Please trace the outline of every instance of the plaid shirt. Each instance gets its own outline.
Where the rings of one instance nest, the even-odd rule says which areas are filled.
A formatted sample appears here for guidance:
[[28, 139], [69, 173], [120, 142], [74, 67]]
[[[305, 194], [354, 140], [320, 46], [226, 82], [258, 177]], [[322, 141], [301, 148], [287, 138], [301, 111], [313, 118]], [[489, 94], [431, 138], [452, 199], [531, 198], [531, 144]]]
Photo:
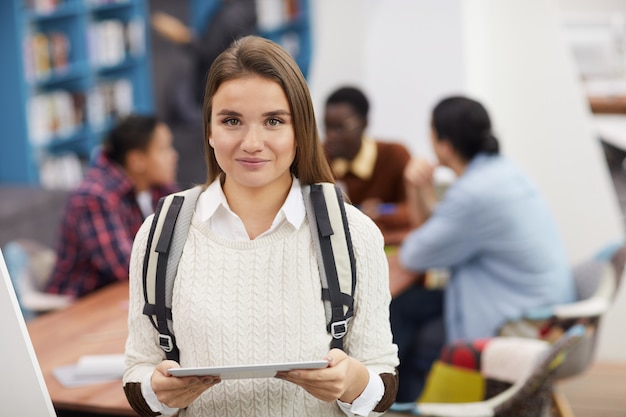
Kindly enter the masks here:
[[[131, 181], [121, 167], [100, 154], [94, 166], [90, 168], [81, 184], [69, 197], [64, 213], [56, 250], [57, 260], [46, 291], [52, 293], [66, 294], [79, 297], [115, 281], [128, 280], [130, 256], [133, 240], [144, 219], [136, 199], [135, 189]], [[178, 189], [173, 186], [156, 188], [152, 190], [154, 208], [159, 198]]]

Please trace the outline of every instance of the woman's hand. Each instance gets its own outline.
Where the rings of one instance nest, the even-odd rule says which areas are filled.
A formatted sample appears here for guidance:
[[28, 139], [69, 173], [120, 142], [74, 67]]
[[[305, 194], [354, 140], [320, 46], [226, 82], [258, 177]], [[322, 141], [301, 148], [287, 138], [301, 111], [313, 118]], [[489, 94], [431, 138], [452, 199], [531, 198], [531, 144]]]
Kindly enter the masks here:
[[409, 161], [404, 170], [404, 178], [407, 185], [419, 188], [422, 188], [426, 186], [432, 186], [435, 166], [427, 160], [423, 158], [414, 158]]
[[332, 349], [325, 358], [330, 363], [327, 368], [311, 370], [294, 370], [287, 372], [280, 372], [275, 376], [288, 381], [300, 386], [315, 397], [321, 400], [329, 402], [337, 400], [347, 403], [351, 403], [358, 398], [366, 387], [369, 381], [369, 373], [366, 367], [359, 361], [346, 355], [342, 350], [336, 349]]
[[180, 44], [187, 44], [191, 42], [193, 36], [191, 30], [181, 21], [173, 16], [163, 12], [154, 12], [151, 18], [151, 22], [153, 27], [160, 35], [173, 42]]
[[222, 380], [218, 377], [208, 376], [198, 377], [194, 376], [182, 377], [177, 377], [171, 376], [166, 369], [181, 367], [178, 363], [174, 361], [167, 360], [160, 363], [155, 369], [151, 378], [151, 386], [157, 397], [160, 402], [171, 408], [185, 408], [201, 395], [207, 389], [215, 385]]
[[414, 228], [420, 227], [430, 216], [434, 207], [437, 202], [433, 179], [435, 166], [427, 160], [423, 158], [413, 158], [407, 165], [404, 170], [404, 178], [410, 224]]

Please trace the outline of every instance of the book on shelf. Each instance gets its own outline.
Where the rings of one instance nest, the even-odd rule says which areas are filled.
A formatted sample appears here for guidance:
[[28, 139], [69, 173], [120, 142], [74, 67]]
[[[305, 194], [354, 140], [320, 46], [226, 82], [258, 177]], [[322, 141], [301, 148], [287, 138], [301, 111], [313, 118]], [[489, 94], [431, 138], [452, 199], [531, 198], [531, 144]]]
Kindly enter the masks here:
[[34, 11], [38, 13], [50, 13], [55, 11], [58, 6], [64, 3], [64, 0], [25, 0], [24, 4], [27, 9]]
[[46, 33], [42, 32], [33, 33], [23, 39], [23, 49], [24, 65], [27, 78], [31, 80], [44, 78], [56, 72], [60, 73], [67, 69], [69, 63], [70, 43], [68, 37], [64, 33], [56, 31]]
[[300, 5], [298, 0], [262, 0], [256, 2], [258, 27], [262, 31], [270, 31], [281, 27], [293, 21], [300, 13]]
[[57, 32], [51, 32], [48, 36], [49, 47], [50, 53], [50, 57], [51, 67], [54, 69], [62, 69], [68, 66], [69, 49], [70, 45], [68, 38], [63, 33]]
[[281, 44], [292, 56], [296, 57], [302, 52], [300, 36], [298, 33], [298, 26], [294, 25], [302, 15], [301, 0], [262, 0], [256, 2], [257, 8], [257, 16], [259, 31], [269, 34], [271, 38]]
[[40, 159], [39, 172], [40, 182], [43, 188], [50, 189], [63, 189], [68, 190], [77, 187], [84, 176], [86, 168], [86, 162], [73, 153], [68, 153], [61, 155], [45, 155]]
[[29, 135], [31, 143], [36, 146], [45, 146], [51, 143], [55, 140], [66, 138], [75, 133], [84, 124], [84, 99], [80, 97], [84, 94], [83, 93], [58, 90], [46, 93], [36, 94], [29, 99], [27, 112], [28, 116], [28, 123]]
[[109, 4], [128, 3], [131, 1], [129, 0], [86, 0], [87, 3], [92, 6], [100, 6]]
[[126, 51], [129, 56], [141, 56], [145, 54], [145, 47], [146, 43], [145, 34], [145, 24], [144, 19], [137, 17], [126, 24]]
[[285, 12], [288, 18], [292, 20], [296, 18], [301, 13], [300, 6], [300, 1], [298, 0], [284, 0], [285, 6]]
[[105, 67], [117, 65], [125, 61], [128, 57], [141, 56], [145, 51], [144, 23], [142, 18], [136, 18], [127, 22], [117, 19], [110, 19], [94, 22], [89, 25], [88, 32], [88, 45], [89, 59], [92, 65], [96, 67]]
[[132, 83], [126, 79], [120, 79], [114, 81], [101, 83], [90, 89], [87, 95], [87, 118], [91, 126], [96, 130], [105, 128], [110, 121], [131, 113], [134, 109], [133, 104], [133, 90]]

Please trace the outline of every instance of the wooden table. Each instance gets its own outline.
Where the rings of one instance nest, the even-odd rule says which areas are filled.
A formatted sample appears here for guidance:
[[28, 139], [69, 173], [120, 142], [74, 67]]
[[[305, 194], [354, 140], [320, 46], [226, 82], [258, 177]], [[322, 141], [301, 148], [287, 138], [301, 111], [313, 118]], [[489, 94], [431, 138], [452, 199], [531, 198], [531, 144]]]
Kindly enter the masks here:
[[67, 388], [61, 385], [51, 372], [57, 367], [76, 363], [80, 356], [94, 354], [120, 354], [124, 352], [124, 346], [127, 335], [128, 293], [128, 283], [121, 283], [111, 285], [81, 299], [66, 309], [44, 315], [28, 322], [27, 327], [42, 370], [43, 375], [55, 409], [118, 416], [137, 416], [129, 405], [123, 392], [121, 380], [78, 387]]
[[619, 95], [621, 96], [596, 96], [588, 97], [589, 102], [592, 112], [596, 114], [626, 114], [626, 96]]
[[[81, 299], [66, 309], [44, 315], [28, 322], [27, 327], [42, 370], [43, 375], [55, 409], [62, 410], [96, 413], [112, 416], [137, 416], [129, 405], [123, 392], [121, 380], [78, 387], [67, 388], [61, 385], [52, 373], [55, 368], [76, 363], [82, 355], [101, 354], [119, 354], [124, 352], [124, 346], [127, 335], [127, 321], [128, 283], [121, 283], [111, 285]], [[416, 278], [415, 274], [403, 270], [398, 263], [396, 249], [388, 247], [388, 256], [390, 268], [390, 289], [394, 296], [412, 284]]]

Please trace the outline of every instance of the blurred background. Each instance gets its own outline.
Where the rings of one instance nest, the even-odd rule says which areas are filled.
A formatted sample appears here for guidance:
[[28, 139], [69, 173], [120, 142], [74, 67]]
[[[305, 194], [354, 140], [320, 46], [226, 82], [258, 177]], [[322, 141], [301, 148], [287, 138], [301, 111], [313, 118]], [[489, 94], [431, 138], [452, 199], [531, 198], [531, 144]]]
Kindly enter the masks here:
[[[307, 78], [319, 120], [327, 94], [345, 83], [363, 88], [371, 102], [369, 133], [375, 137], [404, 143], [414, 155], [433, 156], [429, 143], [429, 110], [442, 96], [459, 93], [473, 96], [484, 103], [492, 116], [504, 153], [518, 162], [536, 180], [556, 215], [573, 263], [586, 257], [607, 242], [623, 240], [626, 185], [624, 162], [626, 147], [626, 0], [341, 0], [255, 0], [259, 33], [283, 44], [295, 56]], [[178, 85], [191, 78], [198, 56], [154, 30], [150, 18], [160, 11], [176, 18], [201, 37], [210, 22], [224, 23], [225, 17], [215, 18], [219, 0], [84, 0], [2, 0], [0, 7], [0, 50], [4, 61], [0, 69], [0, 126], [0, 244], [26, 236], [51, 245], [55, 237], [58, 215], [67, 192], [76, 184], [114, 119], [130, 111], [155, 112], [171, 126], [180, 156], [178, 179], [183, 187], [204, 182], [202, 124], [197, 120], [184, 120], [175, 108]], [[599, 359], [626, 363], [626, 336], [620, 323], [626, 315], [626, 297], [624, 287], [605, 322], [597, 354]], [[443, 182], [449, 179], [450, 172], [437, 173]], [[190, 91], [196, 96], [203, 87], [196, 84]]]

